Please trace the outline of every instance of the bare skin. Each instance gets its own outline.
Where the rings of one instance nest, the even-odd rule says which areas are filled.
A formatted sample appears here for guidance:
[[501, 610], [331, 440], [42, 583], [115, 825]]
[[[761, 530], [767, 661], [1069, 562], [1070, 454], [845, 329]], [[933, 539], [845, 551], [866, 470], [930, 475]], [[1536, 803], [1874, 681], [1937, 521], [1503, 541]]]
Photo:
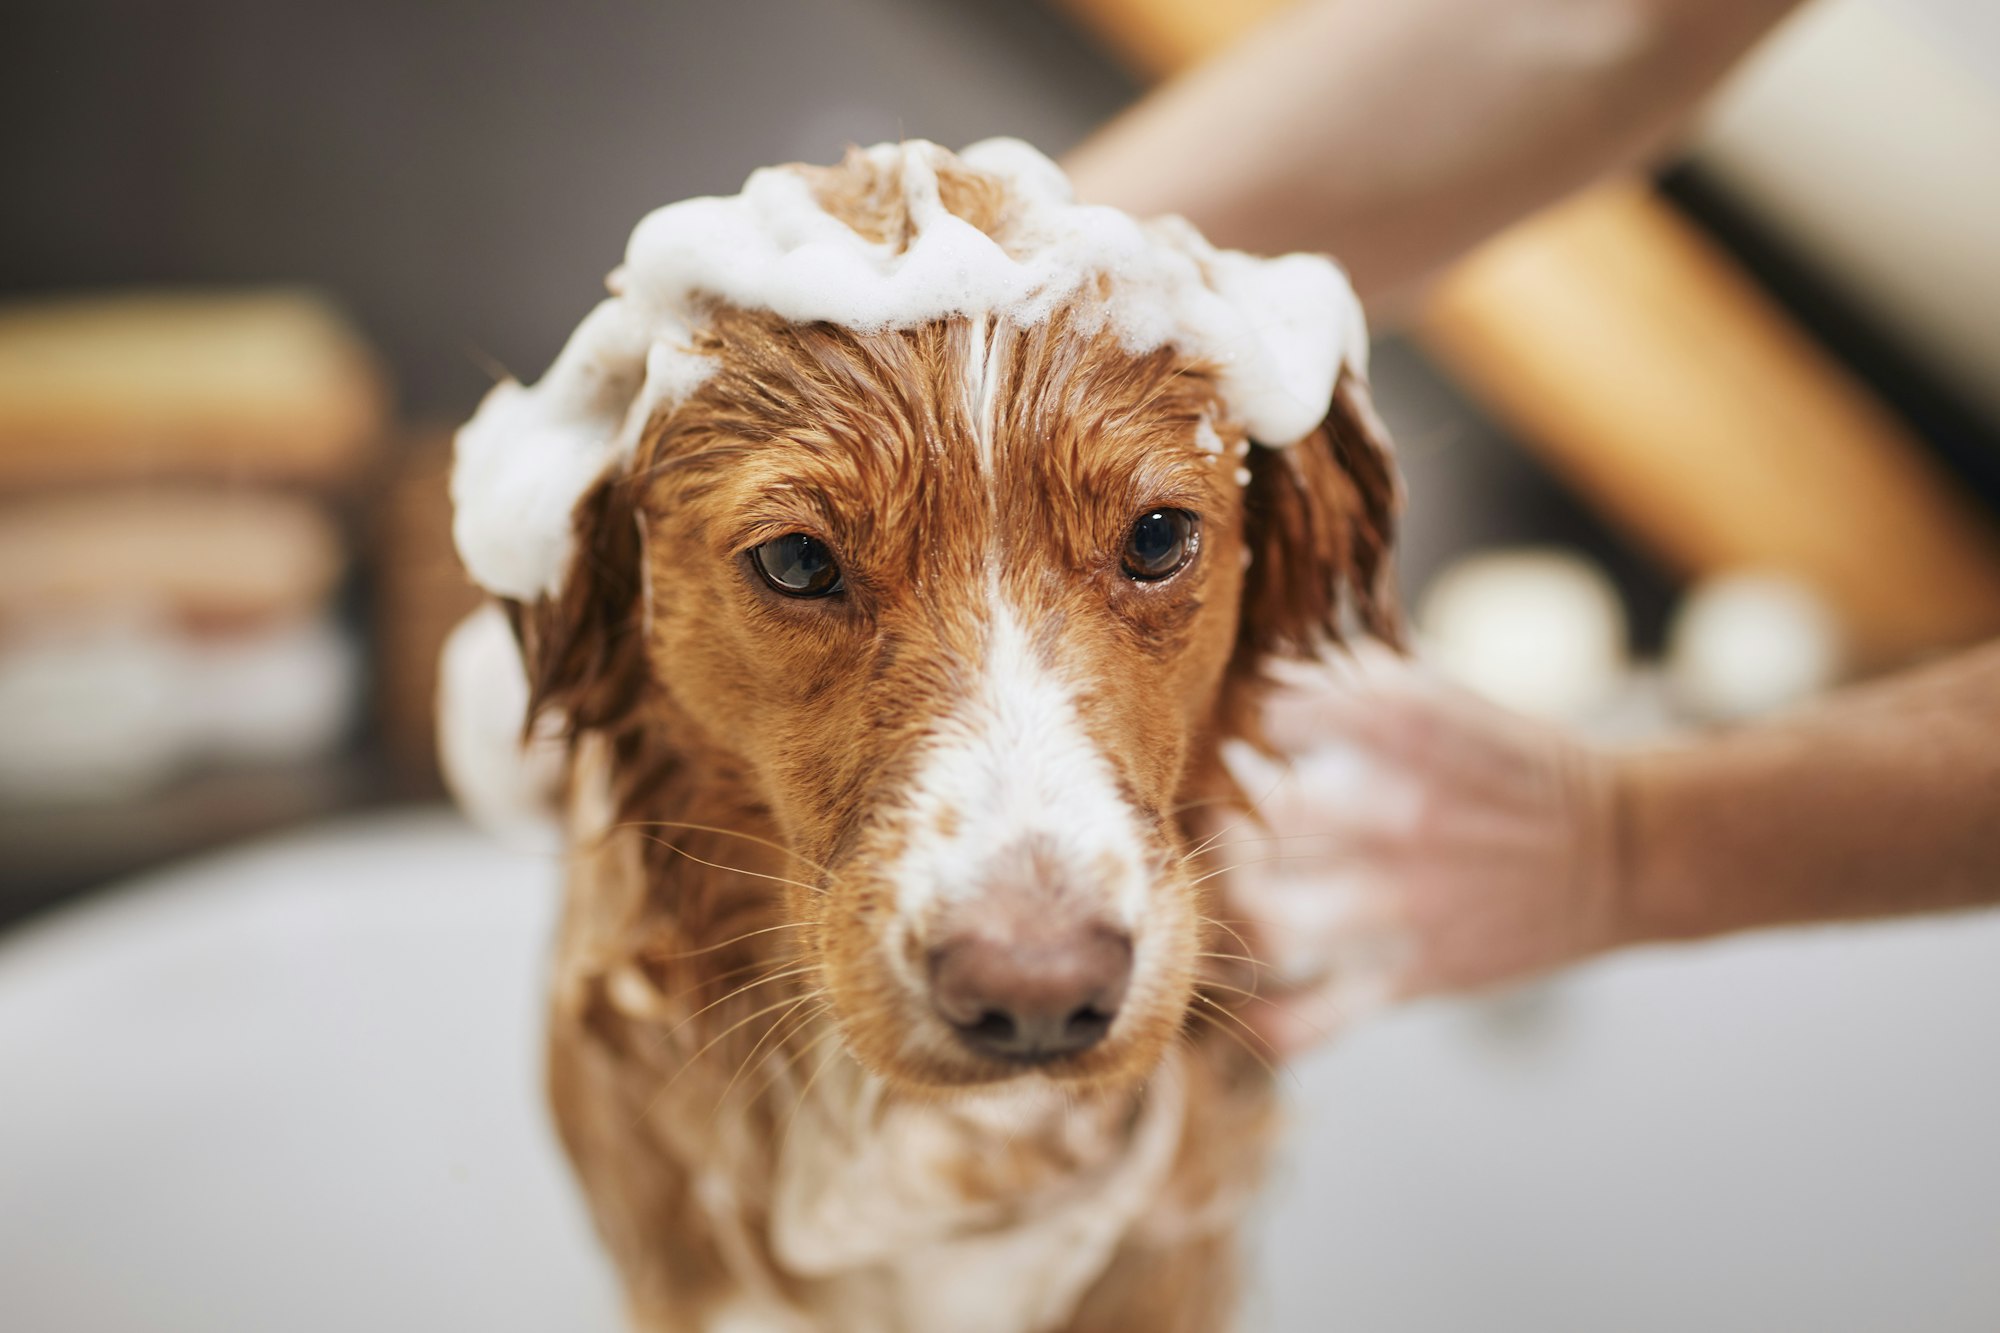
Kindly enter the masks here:
[[[1512, 716], [1381, 654], [1295, 681], [1270, 702], [1267, 729], [1293, 766], [1238, 772], [1267, 828], [1230, 834], [1236, 916], [1276, 973], [1279, 1000], [1246, 1010], [1279, 1049], [1298, 1050], [1374, 1003], [1504, 984], [1625, 945], [1782, 925], [2000, 904], [2000, 644], [1932, 668], [1832, 697], [1799, 715], [1633, 755], [1599, 751], [1561, 730]], [[1076, 151], [1067, 163], [1081, 197], [1145, 214], [1181, 212], [1219, 243], [1257, 251], [1324, 250], [1341, 255], [1370, 305], [1392, 307], [1440, 267], [1502, 227], [1601, 176], [1660, 154], [1729, 69], [1795, 7], [1794, 0], [1313, 0], [1282, 14], [1235, 48], [1161, 88]]]
[[1794, 717], [1616, 761], [1625, 863], [1617, 877], [1619, 931], [1632, 940], [1687, 938], [1761, 926], [1936, 911], [2000, 903], [2000, 643], [1923, 670], [1837, 695]]
[[1641, 163], [1668, 146], [1706, 92], [1799, 0], [1313, 0], [1286, 11], [1231, 50], [1162, 87], [1078, 148], [1066, 163], [1081, 197], [1140, 214], [1182, 213], [1216, 243], [1258, 252], [1324, 251], [1339, 255], [1370, 305], [1392, 304], [1438, 267], [1511, 222], [1616, 169]]

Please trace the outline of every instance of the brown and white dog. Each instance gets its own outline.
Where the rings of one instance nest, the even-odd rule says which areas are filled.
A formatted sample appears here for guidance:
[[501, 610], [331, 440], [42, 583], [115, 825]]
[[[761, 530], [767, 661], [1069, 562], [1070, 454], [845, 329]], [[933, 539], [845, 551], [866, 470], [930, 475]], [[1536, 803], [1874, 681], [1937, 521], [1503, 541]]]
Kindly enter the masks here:
[[[640, 411], [630, 442], [571, 507], [561, 578], [506, 597], [536, 716], [560, 721], [570, 870], [555, 976], [548, 1065], [556, 1120], [642, 1329], [677, 1332], [1027, 1333], [1031, 1330], [1218, 1330], [1231, 1321], [1233, 1225], [1258, 1179], [1272, 1120], [1269, 1068], [1235, 1012], [1257, 980], [1217, 895], [1215, 839], [1240, 796], [1217, 759], [1224, 739], [1250, 736], [1266, 659], [1312, 655], [1337, 639], [1344, 617], [1392, 637], [1383, 578], [1397, 487], [1358, 369], [1338, 369], [1322, 425], [1286, 448], [1250, 448], [1217, 365], [1171, 339], [1138, 349], [1100, 316], [1109, 282], [1087, 281], [1026, 323], [975, 313], [860, 328], [706, 298], [683, 335], [703, 374]], [[1010, 179], [924, 145], [929, 180], [911, 185], [908, 146], [794, 174], [828, 217], [885, 255], [907, 245], [924, 199], [1003, 249], [1016, 216]]]

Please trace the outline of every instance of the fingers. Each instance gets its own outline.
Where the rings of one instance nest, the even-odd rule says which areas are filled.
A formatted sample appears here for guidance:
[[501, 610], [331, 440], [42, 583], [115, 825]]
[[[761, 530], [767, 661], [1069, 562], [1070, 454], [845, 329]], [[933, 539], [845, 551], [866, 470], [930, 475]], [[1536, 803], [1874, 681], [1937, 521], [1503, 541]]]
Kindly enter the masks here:
[[1231, 924], [1240, 922], [1273, 983], [1291, 989], [1317, 985], [1335, 971], [1373, 968], [1394, 961], [1400, 968], [1408, 953], [1406, 925], [1395, 896], [1364, 875], [1321, 874], [1311, 876], [1246, 878], [1232, 887], [1225, 901]]
[[1298, 760], [1337, 745], [1355, 748], [1379, 771], [1401, 771], [1421, 785], [1452, 799], [1496, 784], [1506, 786], [1575, 739], [1557, 726], [1518, 715], [1432, 676], [1409, 661], [1375, 650], [1349, 664], [1291, 664], [1280, 674], [1283, 684], [1264, 701], [1264, 732], [1277, 751]]
[[1210, 847], [1216, 851], [1225, 840], [1246, 849], [1260, 836], [1274, 843], [1264, 854], [1319, 855], [1334, 859], [1360, 854], [1383, 840], [1408, 837], [1422, 815], [1423, 791], [1413, 774], [1388, 766], [1364, 746], [1333, 740], [1291, 757], [1272, 758], [1241, 742], [1227, 742], [1222, 748], [1223, 763], [1251, 804], [1246, 816], [1235, 821]]
[[1243, 919], [1248, 951], [1269, 966], [1243, 1016], [1281, 1053], [1297, 1052], [1386, 1003], [1425, 993], [1481, 986], [1576, 956], [1580, 905], [1573, 885], [1606, 878], [1579, 874], [1578, 802], [1571, 797], [1580, 746], [1562, 729], [1516, 715], [1439, 681], [1380, 650], [1364, 649], [1351, 660], [1318, 667], [1287, 666], [1267, 705], [1268, 735], [1282, 753], [1274, 757], [1245, 746], [1226, 746], [1223, 759], [1254, 808], [1200, 852], [1200, 874], [1227, 875], [1229, 914]]
[[1299, 756], [1334, 741], [1354, 744], [1401, 763], [1423, 765], [1438, 761], [1464, 732], [1478, 733], [1490, 727], [1498, 710], [1440, 679], [1418, 663], [1366, 645], [1350, 659], [1316, 663], [1289, 663], [1271, 673], [1278, 686], [1264, 701], [1262, 721], [1266, 737], [1282, 752]]
[[1422, 687], [1422, 676], [1416, 667], [1379, 646], [1364, 644], [1347, 657], [1320, 662], [1275, 661], [1268, 669], [1276, 686], [1264, 704], [1263, 719], [1266, 734], [1273, 744], [1289, 754], [1306, 751], [1330, 737], [1365, 738], [1374, 733], [1380, 702]]
[[1365, 872], [1326, 871], [1323, 866], [1316, 870], [1246, 874], [1230, 884], [1225, 912], [1264, 966], [1257, 973], [1256, 997], [1244, 1005], [1240, 1016], [1281, 1056], [1288, 1057], [1327, 1040], [1350, 1023], [1386, 1005], [1403, 992], [1416, 952], [1396, 895], [1381, 880]]
[[1408, 775], [1384, 769], [1357, 746], [1335, 744], [1289, 759], [1274, 759], [1242, 744], [1225, 746], [1224, 761], [1254, 806], [1246, 816], [1222, 827], [1201, 854], [1200, 874], [1218, 874], [1225, 884], [1219, 914], [1258, 960], [1257, 997], [1244, 1003], [1241, 1016], [1281, 1053], [1297, 1053], [1397, 994], [1410, 963], [1412, 945], [1393, 876], [1383, 873], [1394, 849], [1408, 843], [1420, 815], [1421, 789]]
[[1401, 998], [1407, 955], [1390, 937], [1383, 937], [1365, 950], [1355, 951], [1332, 967], [1317, 984], [1293, 989], [1261, 992], [1256, 1002], [1245, 1005], [1240, 1016], [1280, 1059], [1289, 1059], [1328, 1041], [1353, 1024], [1375, 1014]]

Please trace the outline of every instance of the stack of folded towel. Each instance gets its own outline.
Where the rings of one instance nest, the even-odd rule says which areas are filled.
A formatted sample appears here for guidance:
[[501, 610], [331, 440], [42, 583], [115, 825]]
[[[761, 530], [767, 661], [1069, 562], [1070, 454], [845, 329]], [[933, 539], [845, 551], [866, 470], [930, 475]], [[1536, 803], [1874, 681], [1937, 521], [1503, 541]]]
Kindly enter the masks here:
[[386, 419], [382, 379], [361, 341], [318, 300], [297, 292], [237, 295], [156, 294], [39, 302], [0, 308], [0, 805], [23, 808], [131, 802], [203, 770], [305, 761], [340, 747], [354, 726], [361, 656], [337, 609], [350, 564], [345, 515], [374, 466]]

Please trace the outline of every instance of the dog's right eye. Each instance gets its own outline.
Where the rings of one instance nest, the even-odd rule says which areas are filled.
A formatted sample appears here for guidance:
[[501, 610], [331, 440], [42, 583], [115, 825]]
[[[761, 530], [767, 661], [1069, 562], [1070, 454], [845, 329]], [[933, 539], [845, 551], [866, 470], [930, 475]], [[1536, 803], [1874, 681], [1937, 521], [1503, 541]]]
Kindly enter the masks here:
[[752, 548], [750, 558], [760, 575], [772, 588], [785, 595], [800, 598], [817, 598], [841, 591], [842, 575], [830, 549], [821, 541], [805, 533], [790, 533]]
[[1169, 577], [1187, 565], [1194, 555], [1199, 535], [1199, 518], [1190, 511], [1174, 508], [1163, 508], [1140, 515], [1129, 531], [1123, 556], [1123, 568], [1128, 577], [1144, 582], [1156, 582]]

